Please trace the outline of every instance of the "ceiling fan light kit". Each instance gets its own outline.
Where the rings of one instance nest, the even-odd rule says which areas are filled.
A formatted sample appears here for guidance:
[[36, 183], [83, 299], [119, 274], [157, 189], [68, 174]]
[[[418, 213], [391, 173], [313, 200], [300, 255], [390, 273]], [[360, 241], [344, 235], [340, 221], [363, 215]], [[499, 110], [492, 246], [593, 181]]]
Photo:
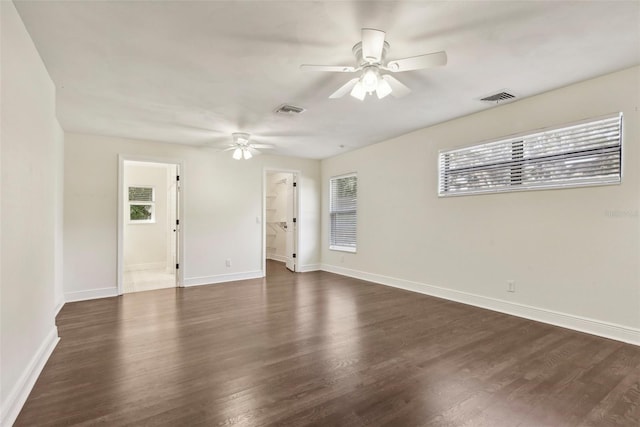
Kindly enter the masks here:
[[250, 142], [251, 135], [247, 133], [236, 132], [232, 134], [233, 142], [229, 147], [222, 151], [234, 150], [232, 156], [234, 160], [239, 160], [243, 159], [248, 160], [252, 158], [254, 154], [261, 154], [256, 148], [273, 148], [273, 146], [266, 144], [255, 144]]
[[357, 62], [357, 67], [347, 66], [336, 66], [303, 64], [300, 68], [305, 71], [341, 72], [345, 73], [362, 72], [359, 78], [352, 79], [328, 97], [333, 99], [342, 97], [347, 93], [358, 100], [364, 100], [367, 94], [375, 93], [380, 100], [390, 94], [397, 98], [404, 96], [409, 93], [410, 89], [390, 74], [382, 74], [381, 71], [393, 73], [416, 70], [446, 65], [447, 61], [447, 55], [444, 51], [427, 54], [390, 61], [385, 65], [387, 53], [390, 47], [389, 43], [385, 40], [386, 32], [379, 30], [364, 27], [361, 31], [362, 41], [357, 43], [352, 50]]

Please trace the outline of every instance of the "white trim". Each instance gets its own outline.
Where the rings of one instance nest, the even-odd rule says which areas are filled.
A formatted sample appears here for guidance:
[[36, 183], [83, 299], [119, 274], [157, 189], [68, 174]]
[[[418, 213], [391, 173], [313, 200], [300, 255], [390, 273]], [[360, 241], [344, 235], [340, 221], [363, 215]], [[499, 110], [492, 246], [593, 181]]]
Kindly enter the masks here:
[[54, 318], [57, 317], [60, 311], [63, 307], [65, 303], [65, 301], [63, 300], [59, 302], [58, 302], [55, 307], [54, 310]]
[[321, 264], [321, 270], [372, 282], [441, 298], [537, 321], [628, 343], [640, 346], [640, 329], [550, 310], [479, 295], [425, 284], [377, 274], [364, 272], [326, 264]]
[[321, 265], [319, 264], [309, 264], [307, 265], [303, 265], [301, 266], [299, 271], [305, 273], [303, 272], [308, 272], [317, 271], [321, 270]]
[[45, 365], [60, 340], [58, 336], [57, 329], [54, 325], [45, 338], [14, 386], [13, 388], [2, 403], [0, 413], [0, 425], [5, 426], [10, 426], [14, 423], [36, 382]]
[[342, 252], [357, 253], [357, 249], [355, 247], [351, 247], [335, 245], [330, 245], [329, 248], [329, 250]]
[[65, 293], [65, 302], [71, 302], [88, 300], [118, 296], [118, 289], [114, 287], [110, 288], [101, 288], [89, 290], [70, 292]]
[[[122, 295], [124, 292], [124, 226], [125, 222], [124, 207], [124, 161], [131, 161], [149, 163], [157, 163], [177, 165], [180, 177], [178, 204], [178, 215], [180, 222], [178, 240], [178, 258], [177, 262], [181, 267], [176, 270], [177, 286], [183, 286], [184, 281], [185, 237], [185, 217], [184, 213], [185, 199], [185, 168], [183, 160], [176, 158], [170, 158], [147, 156], [120, 154], [118, 156], [118, 179], [117, 184], [118, 202], [117, 225], [117, 280], [116, 295]], [[82, 300], [80, 299], [74, 299], [73, 301]], [[92, 297], [84, 299], [95, 299]], [[105, 296], [94, 297], [100, 298]]]
[[272, 260], [286, 263], [287, 261], [287, 257], [283, 255], [271, 254], [266, 256], [266, 258]]
[[233, 273], [210, 276], [187, 278], [184, 281], [184, 287], [188, 287], [206, 285], [222, 283], [243, 280], [261, 278], [265, 277], [264, 271], [251, 271], [249, 272]]
[[168, 266], [166, 262], [155, 262], [151, 263], [146, 263], [126, 265], [124, 267], [124, 271], [134, 271], [151, 270], [164, 269]]

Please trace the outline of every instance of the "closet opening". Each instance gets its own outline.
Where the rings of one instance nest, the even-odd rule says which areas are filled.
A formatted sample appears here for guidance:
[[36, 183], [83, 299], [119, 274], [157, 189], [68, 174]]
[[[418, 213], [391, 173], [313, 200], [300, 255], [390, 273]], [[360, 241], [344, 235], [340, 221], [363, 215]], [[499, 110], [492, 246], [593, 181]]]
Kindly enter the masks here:
[[274, 263], [279, 263], [291, 272], [299, 271], [298, 240], [298, 226], [300, 219], [298, 213], [298, 173], [294, 171], [274, 170], [266, 170], [264, 177], [264, 253], [263, 267], [266, 275], [269, 266], [279, 267]]

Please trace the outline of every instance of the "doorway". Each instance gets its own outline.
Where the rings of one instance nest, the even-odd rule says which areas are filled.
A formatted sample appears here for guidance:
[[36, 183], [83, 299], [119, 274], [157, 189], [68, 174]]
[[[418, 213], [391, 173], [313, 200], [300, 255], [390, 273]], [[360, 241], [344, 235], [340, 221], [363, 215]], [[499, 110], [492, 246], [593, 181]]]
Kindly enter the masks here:
[[175, 163], [121, 159], [120, 193], [119, 262], [118, 270], [119, 276], [118, 286], [120, 294], [175, 287], [179, 285], [180, 233], [179, 205], [180, 195], [179, 165]]
[[297, 253], [298, 247], [298, 225], [299, 221], [298, 212], [298, 173], [294, 171], [276, 170], [266, 170], [265, 175], [265, 188], [264, 193], [265, 219], [264, 236], [265, 272], [267, 263], [278, 262], [283, 264], [289, 271], [294, 272], [299, 270]]

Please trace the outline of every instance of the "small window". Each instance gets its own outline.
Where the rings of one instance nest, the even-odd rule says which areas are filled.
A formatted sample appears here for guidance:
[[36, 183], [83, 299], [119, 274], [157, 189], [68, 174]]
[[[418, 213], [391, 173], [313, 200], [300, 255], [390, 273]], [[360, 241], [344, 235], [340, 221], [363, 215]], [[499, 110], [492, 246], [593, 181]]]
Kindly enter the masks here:
[[128, 187], [129, 215], [129, 223], [155, 223], [155, 208], [154, 187]]
[[329, 248], [335, 250], [352, 252], [356, 251], [357, 200], [357, 178], [356, 174], [351, 174], [330, 178], [330, 237]]
[[574, 187], [594, 185], [617, 184], [621, 183], [622, 127], [622, 113], [516, 137], [440, 152], [439, 157], [439, 195], [443, 196], [494, 192]]

